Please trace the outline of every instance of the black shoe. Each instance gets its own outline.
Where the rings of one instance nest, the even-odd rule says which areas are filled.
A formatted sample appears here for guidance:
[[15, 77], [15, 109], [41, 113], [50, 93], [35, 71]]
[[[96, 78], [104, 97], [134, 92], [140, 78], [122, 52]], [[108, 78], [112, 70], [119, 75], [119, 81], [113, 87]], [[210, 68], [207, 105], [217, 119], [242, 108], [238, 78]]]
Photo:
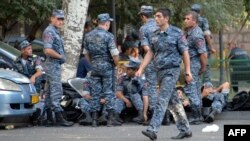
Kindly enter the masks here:
[[142, 131], [142, 134], [146, 136], [152, 140], [156, 140], [157, 139], [157, 135], [153, 132], [146, 130], [147, 131]]
[[56, 122], [55, 124], [58, 126], [60, 126], [69, 127], [74, 125], [74, 122], [68, 121], [63, 118], [65, 117], [63, 117], [61, 112], [55, 112]]
[[182, 139], [186, 137], [187, 138], [192, 137], [192, 132], [180, 132], [177, 136], [173, 137], [170, 138], [173, 139]]
[[214, 121], [214, 117], [210, 116], [208, 116], [204, 121], [204, 122], [209, 123], [213, 122]]

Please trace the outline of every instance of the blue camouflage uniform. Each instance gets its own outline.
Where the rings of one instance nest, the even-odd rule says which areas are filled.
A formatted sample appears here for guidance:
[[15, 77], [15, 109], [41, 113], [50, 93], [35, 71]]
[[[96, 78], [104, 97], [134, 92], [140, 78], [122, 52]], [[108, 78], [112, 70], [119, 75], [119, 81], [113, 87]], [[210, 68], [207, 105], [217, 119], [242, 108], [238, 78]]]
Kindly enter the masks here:
[[185, 92], [185, 93], [188, 97], [190, 101], [190, 105], [194, 113], [192, 114], [195, 115], [200, 116], [201, 114], [201, 109], [202, 105], [200, 88], [199, 75], [199, 71], [201, 68], [200, 58], [200, 54], [206, 53], [205, 41], [202, 30], [201, 31], [200, 27], [196, 26], [188, 31], [187, 36], [188, 45], [189, 49], [190, 61], [191, 72], [193, 77], [193, 81], [189, 84], [186, 84], [184, 88]]
[[[138, 111], [142, 111], [143, 109], [142, 95], [141, 94], [142, 88], [144, 84], [144, 80], [139, 77], [140, 78], [132, 78], [126, 75], [125, 76], [121, 76], [121, 78], [119, 78], [116, 89], [116, 91], [122, 91], [125, 97], [129, 99], [132, 103], [136, 109]], [[116, 99], [116, 103], [115, 108], [116, 112], [120, 114], [126, 107], [125, 102], [120, 99]]]
[[219, 92], [213, 93], [207, 96], [207, 100], [208, 99], [212, 101], [212, 106], [211, 104], [212, 111], [216, 111], [216, 115], [217, 114], [221, 113], [224, 107], [226, 106], [227, 96], [229, 92], [229, 90], [222, 90], [222, 92]]
[[[208, 22], [207, 18], [203, 17], [199, 15], [198, 19], [198, 25], [201, 29], [203, 31], [204, 35], [209, 35], [211, 38], [211, 31], [210, 31]], [[203, 82], [209, 82], [211, 81], [210, 66], [209, 62], [208, 62], [206, 67], [206, 71], [203, 74]], [[201, 13], [202, 6], [199, 4], [193, 4], [191, 7], [192, 11], [194, 11], [198, 13], [199, 14]], [[209, 60], [210, 58], [210, 50], [208, 45], [207, 40], [205, 40], [206, 42], [206, 46], [208, 57]]]
[[[145, 83], [143, 91], [144, 95], [148, 95], [149, 97], [149, 106], [150, 110], [153, 110], [155, 107], [157, 100], [157, 78], [156, 69], [154, 66], [153, 61], [151, 61], [145, 69], [145, 73], [146, 83]], [[158, 29], [160, 28], [156, 25], [155, 19], [149, 18], [147, 23], [144, 24], [140, 29], [140, 36], [141, 46], [150, 46], [150, 39], [152, 35], [152, 33]]]
[[[46, 100], [45, 104], [50, 107], [51, 107], [54, 112], [59, 112], [63, 111], [63, 110], [60, 105], [60, 100], [63, 94], [63, 90], [61, 80], [61, 73], [62, 69], [61, 68], [61, 64], [63, 64], [65, 60], [57, 59], [47, 56], [45, 63], [45, 69], [44, 69], [46, 73], [49, 93], [49, 97], [46, 98]], [[52, 49], [59, 54], [65, 56], [65, 54], [63, 40], [60, 35], [58, 29], [54, 26], [50, 24], [44, 31], [43, 34], [44, 48], [48, 48]]]
[[98, 112], [100, 109], [100, 98], [104, 96], [107, 102], [106, 105], [107, 110], [114, 110], [115, 98], [114, 92], [115, 72], [115, 66], [113, 62], [112, 57], [114, 55], [119, 55], [119, 52], [115, 45], [114, 36], [109, 32], [99, 27], [98, 27], [93, 30], [89, 32], [85, 35], [84, 44], [84, 48], [85, 46], [83, 53], [85, 54], [89, 54], [91, 57], [91, 63], [92, 67], [91, 78], [93, 82], [93, 87], [92, 92], [91, 90], [93, 100], [91, 101], [91, 105], [94, 112]]
[[[21, 58], [23, 57], [19, 56], [14, 63], [15, 65], [14, 64], [14, 69], [18, 72], [28, 77], [29, 78], [30, 78], [35, 74], [37, 69], [43, 70], [41, 69], [43, 69], [41, 63], [41, 58], [35, 55], [29, 57], [27, 58], [29, 59], [25, 60]], [[41, 78], [40, 76], [39, 78], [37, 78], [34, 85], [35, 85], [36, 89], [36, 91], [39, 93], [40, 92]]]
[[[91, 103], [91, 99], [86, 99], [83, 97], [84, 98], [80, 98], [79, 103], [80, 108], [83, 113], [86, 113], [91, 112], [91, 108], [90, 103]], [[86, 82], [85, 80], [83, 83], [83, 88], [84, 94], [90, 94], [91, 96], [92, 86], [91, 88], [92, 84], [91, 78], [87, 77], [85, 77]]]
[[[202, 30], [204, 34], [208, 34], [210, 35], [211, 33], [209, 27], [208, 21], [207, 18], [200, 16], [198, 18], [198, 24], [199, 26]], [[208, 62], [206, 68], [206, 70], [203, 74], [203, 82], [210, 82], [211, 80], [210, 65]], [[208, 60], [209, 62], [209, 58], [210, 60], [210, 49], [209, 49], [207, 41], [205, 39], [206, 43], [206, 46], [208, 58]]]
[[155, 31], [150, 39], [152, 50], [154, 54], [154, 58], [153, 60], [157, 70], [157, 75], [159, 82], [160, 88], [160, 92], [156, 106], [149, 126], [147, 130], [153, 132], [158, 132], [160, 127], [167, 108], [169, 108], [173, 115], [176, 122], [177, 127], [180, 132], [184, 132], [186, 133], [191, 132], [187, 118], [183, 107], [181, 102], [177, 96], [175, 88], [176, 83], [179, 77], [180, 71], [180, 65], [182, 61], [182, 53], [188, 50], [187, 43], [182, 31], [178, 28], [170, 25], [166, 31], [162, 32], [159, 30]]

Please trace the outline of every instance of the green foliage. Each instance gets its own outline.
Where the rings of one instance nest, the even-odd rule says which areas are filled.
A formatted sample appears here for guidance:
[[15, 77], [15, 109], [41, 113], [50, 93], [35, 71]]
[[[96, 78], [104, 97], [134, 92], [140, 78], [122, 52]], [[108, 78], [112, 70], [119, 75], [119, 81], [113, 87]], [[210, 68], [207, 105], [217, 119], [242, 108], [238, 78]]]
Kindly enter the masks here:
[[0, 7], [1, 10], [0, 15], [0, 24], [5, 24], [9, 21], [24, 21], [27, 23], [31, 23], [29, 24], [42, 22], [51, 15], [51, 10], [60, 6], [61, 4], [61, 0], [1, 0]]
[[[250, 7], [249, 0], [219, 0], [221, 1], [215, 0], [158, 0], [116, 0], [116, 7], [117, 27], [122, 29], [125, 24], [131, 23], [137, 27], [141, 25], [140, 20], [137, 14], [140, 9], [140, 5], [143, 1], [150, 5], [154, 6], [155, 9], [162, 7], [168, 7], [172, 12], [171, 24], [182, 27], [184, 13], [189, 10], [192, 4], [197, 3], [202, 4], [202, 15], [208, 19], [212, 32], [218, 32], [222, 27], [228, 26], [239, 27], [244, 19], [246, 15], [244, 11], [249, 11]], [[112, 0], [108, 0], [104, 1], [100, 0], [91, 0], [89, 9], [89, 13], [93, 19], [97, 14], [105, 12], [112, 13], [112, 7], [111, 9]]]
[[248, 12], [249, 14], [250, 10], [250, 0], [244, 0], [244, 4], [246, 12]]

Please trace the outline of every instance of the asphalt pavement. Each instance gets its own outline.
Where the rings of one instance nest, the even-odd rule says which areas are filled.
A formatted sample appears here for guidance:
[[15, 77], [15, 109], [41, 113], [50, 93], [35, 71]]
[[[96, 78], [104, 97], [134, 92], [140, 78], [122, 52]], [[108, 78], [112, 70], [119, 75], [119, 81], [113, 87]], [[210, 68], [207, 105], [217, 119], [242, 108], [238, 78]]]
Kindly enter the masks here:
[[[141, 131], [146, 129], [148, 127], [132, 123], [126, 123], [122, 125], [124, 126], [112, 127], [101, 126], [95, 128], [86, 126], [82, 126], [76, 123], [73, 127], [45, 127], [41, 126], [19, 127], [14, 128], [9, 130], [3, 129], [0, 130], [0, 141], [150, 141], [150, 139], [141, 134]], [[224, 125], [232, 125], [237, 124], [250, 125], [250, 111], [241, 111], [239, 112], [224, 112], [219, 116], [217, 116], [217, 120], [210, 124], [205, 123], [198, 125], [191, 125], [191, 128], [194, 135], [190, 138], [186, 138], [183, 140], [198, 141], [224, 141], [223, 135], [224, 129]], [[178, 131], [174, 123], [169, 126], [162, 126], [159, 131], [157, 135], [158, 137], [157, 141], [171, 141], [171, 137], [177, 135]], [[219, 125], [219, 130], [216, 132], [202, 132], [202, 129], [209, 125], [214, 124]]]

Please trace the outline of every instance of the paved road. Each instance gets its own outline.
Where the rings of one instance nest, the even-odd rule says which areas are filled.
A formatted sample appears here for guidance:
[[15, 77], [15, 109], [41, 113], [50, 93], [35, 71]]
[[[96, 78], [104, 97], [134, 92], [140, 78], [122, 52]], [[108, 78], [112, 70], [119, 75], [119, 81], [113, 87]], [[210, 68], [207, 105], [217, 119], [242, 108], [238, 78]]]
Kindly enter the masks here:
[[[43, 127], [39, 126], [27, 127], [21, 127], [10, 130], [6, 130], [0, 129], [0, 141], [151, 141], [140, 133], [141, 131], [147, 128], [144, 126], [133, 124], [125, 124], [119, 127], [109, 127], [103, 126], [95, 128], [83, 126], [76, 124], [72, 127]], [[201, 130], [206, 126], [210, 124], [204, 124], [199, 125], [191, 126], [193, 133], [193, 137], [185, 139], [191, 141], [223, 141], [223, 130], [224, 132], [223, 126], [229, 124], [250, 124], [250, 116], [248, 120], [235, 119], [233, 120], [222, 120], [220, 119], [215, 121], [214, 124], [216, 124], [220, 127], [218, 132], [208, 133], [203, 133]], [[171, 141], [170, 137], [178, 134], [175, 124], [171, 124], [170, 126], [162, 126], [159, 132], [157, 141]]]

